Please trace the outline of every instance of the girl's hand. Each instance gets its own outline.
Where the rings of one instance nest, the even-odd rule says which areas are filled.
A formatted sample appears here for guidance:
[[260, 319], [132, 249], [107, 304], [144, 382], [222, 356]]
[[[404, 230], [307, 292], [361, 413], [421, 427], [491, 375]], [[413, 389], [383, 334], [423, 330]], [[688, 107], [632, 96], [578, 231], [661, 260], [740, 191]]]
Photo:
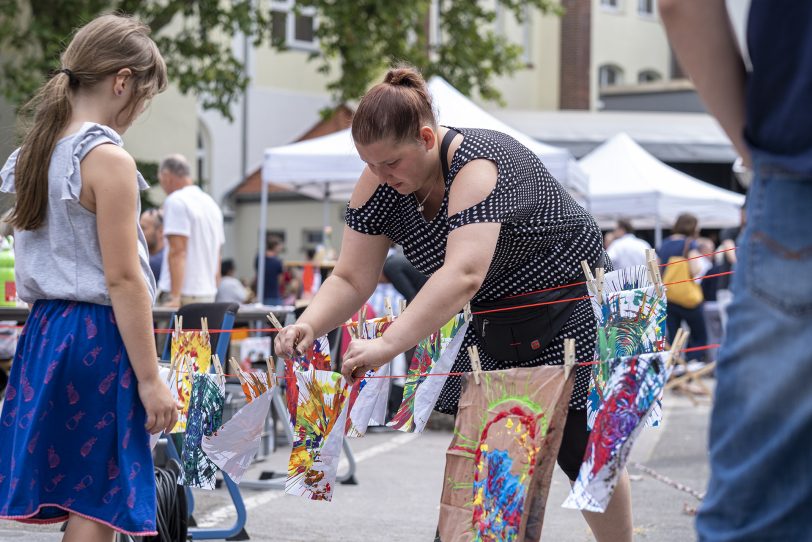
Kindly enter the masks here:
[[173, 397], [166, 383], [157, 376], [149, 380], [138, 382], [138, 393], [147, 414], [145, 427], [149, 433], [154, 434], [162, 432], [169, 433], [177, 423], [178, 417], [178, 411], [181, 406]]
[[312, 344], [315, 339], [313, 329], [309, 324], [301, 323], [297, 323], [292, 325], [284, 327], [276, 336], [274, 342], [274, 354], [287, 358], [303, 354]]
[[383, 338], [376, 338], [367, 340], [361, 339], [353, 340], [344, 354], [341, 372], [350, 386], [363, 377], [367, 371], [377, 369], [394, 358], [399, 353], [393, 351]]

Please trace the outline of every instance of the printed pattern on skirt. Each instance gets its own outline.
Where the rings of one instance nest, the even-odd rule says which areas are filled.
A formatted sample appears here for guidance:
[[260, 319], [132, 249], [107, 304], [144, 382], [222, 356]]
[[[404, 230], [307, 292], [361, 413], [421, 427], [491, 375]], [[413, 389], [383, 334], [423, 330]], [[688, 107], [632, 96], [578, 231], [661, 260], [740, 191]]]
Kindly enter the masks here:
[[65, 522], [70, 512], [108, 525], [119, 531], [135, 535], [156, 535], [156, 500], [152, 458], [145, 423], [145, 412], [137, 392], [137, 383], [110, 306], [59, 300], [36, 301], [20, 337], [0, 420], [0, 518], [35, 523]]

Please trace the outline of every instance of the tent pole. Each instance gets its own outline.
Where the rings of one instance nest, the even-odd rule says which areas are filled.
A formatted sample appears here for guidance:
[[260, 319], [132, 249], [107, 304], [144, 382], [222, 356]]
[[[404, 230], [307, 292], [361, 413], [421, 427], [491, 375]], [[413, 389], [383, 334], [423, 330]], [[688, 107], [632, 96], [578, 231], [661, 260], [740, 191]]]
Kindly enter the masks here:
[[268, 189], [268, 183], [263, 179], [261, 179], [260, 219], [260, 225], [258, 233], [258, 251], [257, 274], [257, 302], [264, 303], [264, 286], [265, 264], [266, 240], [267, 221]]
[[328, 181], [325, 185], [323, 204], [323, 228], [326, 229], [330, 224], [330, 184]]

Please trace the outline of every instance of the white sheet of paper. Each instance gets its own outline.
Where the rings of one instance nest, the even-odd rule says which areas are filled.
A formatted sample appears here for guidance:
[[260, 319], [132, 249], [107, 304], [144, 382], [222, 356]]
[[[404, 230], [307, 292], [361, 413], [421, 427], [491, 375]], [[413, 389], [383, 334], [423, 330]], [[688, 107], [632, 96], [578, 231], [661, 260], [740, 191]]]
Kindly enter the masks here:
[[261, 434], [271, 406], [271, 391], [262, 394], [236, 412], [233, 417], [222, 426], [212, 436], [204, 436], [201, 444], [204, 454], [235, 482], [239, 483], [249, 467], [261, 444]]

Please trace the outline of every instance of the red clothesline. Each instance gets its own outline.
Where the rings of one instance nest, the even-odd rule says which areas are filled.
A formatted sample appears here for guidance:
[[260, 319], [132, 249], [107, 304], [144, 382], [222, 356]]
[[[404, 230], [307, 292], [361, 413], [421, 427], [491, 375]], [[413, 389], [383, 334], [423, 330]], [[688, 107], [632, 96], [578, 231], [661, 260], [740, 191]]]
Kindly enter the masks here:
[[[385, 379], [408, 378], [436, 376], [461, 376], [470, 373], [470, 371], [462, 371], [460, 372], [434, 373], [423, 373], [412, 375], [373, 375], [364, 377], [358, 379], [368, 379], [372, 378]], [[711, 344], [707, 345], [683, 349], [680, 352], [684, 353], [708, 350], [712, 349], [719, 348], [721, 344]], [[589, 366], [603, 364], [609, 361], [600, 361], [580, 362], [576, 362], [575, 366]], [[296, 377], [276, 376], [277, 380], [293, 379]], [[222, 376], [238, 378], [238, 375], [227, 373]], [[180, 373], [189, 371], [183, 371], [178, 368], [175, 372]], [[659, 353], [668, 353], [666, 351]]]
[[[527, 304], [495, 309], [472, 312], [477, 315], [502, 312], [575, 301], [589, 300], [589, 296], [580, 296], [571, 298]], [[516, 298], [537, 293], [541, 293], [585, 284], [585, 281], [575, 283], [509, 296], [505, 299]], [[266, 328], [251, 328], [250, 332], [266, 332], [271, 333], [281, 331], [277, 328], [271, 326]], [[701, 279], [720, 277], [733, 274], [734, 270], [702, 276]], [[685, 259], [690, 260], [725, 252], [736, 249], [734, 247]], [[152, 331], [156, 334], [170, 334], [174, 330], [169, 328], [157, 328]], [[678, 281], [664, 283], [663, 286], [669, 286], [697, 280], [698, 279], [686, 279]], [[235, 331], [232, 329], [216, 329], [210, 328], [208, 333], [229, 333]], [[21, 325], [0, 325], [0, 329], [7, 328], [22, 329]], [[357, 322], [342, 323], [339, 327], [357, 326]], [[381, 320], [388, 317], [381, 317], [366, 320], [370, 322]], [[183, 328], [188, 331], [198, 331], [201, 329], [191, 328]], [[661, 268], [678, 262], [660, 264]]]

